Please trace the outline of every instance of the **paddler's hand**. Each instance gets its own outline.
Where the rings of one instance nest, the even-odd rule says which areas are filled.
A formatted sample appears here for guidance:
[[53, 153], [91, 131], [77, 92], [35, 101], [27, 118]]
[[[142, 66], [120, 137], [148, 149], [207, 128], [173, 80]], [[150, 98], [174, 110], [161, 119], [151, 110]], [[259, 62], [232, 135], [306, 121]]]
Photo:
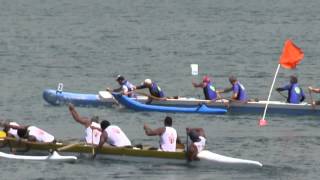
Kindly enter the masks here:
[[69, 103], [68, 106], [70, 111], [73, 111], [74, 109], [74, 105], [71, 103]]
[[148, 127], [146, 123], [144, 123], [143, 129], [146, 130], [148, 129]]
[[111, 92], [112, 92], [112, 89], [108, 87], [107, 86], [106, 91]]
[[311, 92], [313, 90], [312, 86], [309, 86], [308, 88]]

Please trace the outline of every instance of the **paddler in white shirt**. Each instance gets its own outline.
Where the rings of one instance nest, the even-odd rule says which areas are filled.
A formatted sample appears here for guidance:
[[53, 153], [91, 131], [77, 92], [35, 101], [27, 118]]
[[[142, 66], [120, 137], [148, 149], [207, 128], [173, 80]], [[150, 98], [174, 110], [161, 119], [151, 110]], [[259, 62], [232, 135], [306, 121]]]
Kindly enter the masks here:
[[[6, 133], [8, 137], [13, 137], [17, 139], [19, 139], [19, 137], [17, 133], [17, 129], [12, 128], [8, 126], [5, 126], [3, 131], [6, 132]], [[19, 124], [15, 122], [9, 122], [8, 124], [12, 126], [20, 127], [19, 126]]]
[[[80, 116], [79, 114], [75, 109], [74, 105], [70, 104], [69, 105], [69, 110], [72, 116], [75, 121], [81, 124], [85, 127], [85, 135], [84, 140], [85, 138], [86, 143], [91, 144], [98, 145], [100, 141], [101, 132], [100, 127], [100, 125], [98, 121], [99, 117], [95, 116], [90, 119], [91, 118]], [[93, 136], [92, 134], [93, 132]]]
[[15, 132], [17, 132], [18, 138], [23, 138], [28, 140], [29, 141], [42, 142], [46, 143], [50, 143], [55, 142], [55, 140], [54, 136], [43, 130], [35, 126], [25, 126], [14, 123], [10, 122], [12, 123], [5, 123], [4, 125], [5, 129], [11, 130], [12, 135], [14, 135]]
[[197, 156], [198, 153], [205, 149], [206, 139], [206, 137], [203, 128], [186, 128], [187, 133], [190, 138], [192, 142], [189, 146], [187, 150], [188, 156], [188, 160], [191, 161], [195, 160], [199, 160], [199, 158]]
[[121, 128], [115, 125], [111, 125], [109, 121], [105, 120], [103, 120], [100, 124], [102, 132], [100, 139], [100, 142], [98, 147], [101, 148], [105, 142], [112, 146], [119, 147], [124, 147], [131, 146], [131, 142], [126, 135], [121, 129]]
[[146, 124], [144, 124], [144, 126], [145, 134], [149, 136], [160, 136], [160, 143], [159, 141], [160, 146], [158, 150], [160, 151], [175, 152], [176, 150], [176, 146], [177, 142], [180, 143], [180, 139], [178, 138], [176, 130], [172, 127], [172, 118], [168, 116], [164, 119], [164, 127], [161, 127], [156, 129], [152, 129]]

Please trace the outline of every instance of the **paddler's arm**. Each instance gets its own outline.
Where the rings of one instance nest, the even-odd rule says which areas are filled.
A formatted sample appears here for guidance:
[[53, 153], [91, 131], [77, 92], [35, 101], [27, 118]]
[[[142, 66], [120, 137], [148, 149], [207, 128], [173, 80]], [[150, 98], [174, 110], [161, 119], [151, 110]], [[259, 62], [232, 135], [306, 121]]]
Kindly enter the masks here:
[[98, 148], [102, 148], [102, 147], [107, 140], [108, 139], [108, 135], [106, 131], [103, 131], [100, 136], [100, 140], [99, 143]]
[[318, 93], [320, 93], [320, 88], [314, 88], [310, 86], [309, 85], [308, 89], [313, 92]]
[[164, 132], [165, 128], [163, 127], [152, 130], [154, 129], [151, 129], [145, 122], [143, 129], [144, 127], [145, 133], [145, 134], [149, 136], [153, 136], [160, 135]]
[[230, 88], [226, 88], [222, 90], [218, 90], [215, 92], [220, 93], [226, 93], [232, 91], [232, 87], [228, 87]]
[[79, 123], [85, 126], [85, 127], [89, 127], [91, 124], [91, 120], [87, 117], [81, 117], [77, 111], [75, 109], [74, 105], [70, 103], [68, 104], [69, 110], [74, 120]]
[[200, 82], [202, 83], [195, 83], [193, 79], [192, 82], [193, 87], [198, 88], [198, 87], [203, 88], [206, 86], [206, 83]]
[[189, 161], [198, 160], [200, 159], [197, 157], [198, 151], [195, 145], [192, 143], [189, 147], [189, 151], [186, 153], [188, 153], [188, 157], [187, 155]]

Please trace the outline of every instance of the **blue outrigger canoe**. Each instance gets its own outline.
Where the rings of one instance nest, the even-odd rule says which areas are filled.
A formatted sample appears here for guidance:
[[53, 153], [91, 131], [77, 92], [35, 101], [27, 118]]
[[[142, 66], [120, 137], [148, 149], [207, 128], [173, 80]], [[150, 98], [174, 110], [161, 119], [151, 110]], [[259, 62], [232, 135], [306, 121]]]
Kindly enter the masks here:
[[86, 94], [78, 93], [66, 92], [62, 92], [55, 90], [51, 89], [47, 89], [43, 91], [43, 99], [48, 103], [55, 106], [64, 105], [70, 103], [74, 104], [76, 106], [90, 106], [94, 107], [103, 106], [111, 106], [114, 102], [115, 101], [111, 98], [110, 100], [104, 100], [100, 99], [98, 94]]
[[[55, 106], [64, 105], [68, 103], [72, 103], [76, 106], [97, 107], [101, 106], [110, 107], [116, 103], [113, 97], [109, 92], [105, 91], [100, 91], [96, 94], [88, 94], [68, 92], [60, 92], [56, 90], [52, 89], [46, 89], [43, 93], [43, 97], [46, 102], [50, 104]], [[311, 104], [305, 102], [298, 104], [293, 104], [277, 101], [270, 101], [268, 108], [268, 114], [299, 115], [310, 115], [314, 116], [316, 115], [320, 115], [320, 106], [313, 107]], [[199, 107], [199, 104], [205, 104], [209, 108], [220, 108], [225, 109], [227, 105], [220, 100], [213, 102], [214, 101], [192, 98], [180, 97], [177, 99], [168, 99], [163, 101], [155, 100], [151, 101], [151, 105], [156, 105], [170, 107], [188, 108], [193, 107]], [[254, 101], [245, 103], [234, 102], [230, 103], [228, 109], [228, 114], [262, 114], [264, 109], [267, 102], [265, 101]], [[133, 99], [145, 104], [147, 100], [146, 96], [139, 96]]]
[[117, 101], [124, 106], [130, 109], [132, 109], [138, 111], [152, 111], [161, 112], [188, 113], [212, 114], [224, 114], [228, 111], [227, 110], [222, 108], [210, 108], [208, 107], [204, 104], [200, 104], [193, 107], [183, 107], [165, 106], [157, 105], [145, 104], [123, 95], [118, 93], [112, 93], [112, 94]]

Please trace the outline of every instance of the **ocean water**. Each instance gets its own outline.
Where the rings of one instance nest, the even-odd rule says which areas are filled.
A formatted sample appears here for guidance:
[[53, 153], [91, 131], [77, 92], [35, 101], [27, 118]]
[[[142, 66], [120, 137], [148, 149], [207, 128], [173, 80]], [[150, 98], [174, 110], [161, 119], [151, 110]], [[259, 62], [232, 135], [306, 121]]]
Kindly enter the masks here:
[[[177, 0], [173, 1], [163, 0], [93, 0], [89, 1], [81, 0], [0, 0], [0, 118], [11, 119], [23, 124], [32, 124], [47, 130], [59, 139], [80, 138], [83, 133], [83, 128], [72, 119], [66, 106], [54, 107], [46, 104], [42, 98], [42, 91], [47, 88], [55, 88], [59, 82], [64, 83], [64, 91], [95, 93], [108, 87], [117, 87], [115, 80], [116, 74], [122, 74], [134, 84], [139, 84], [146, 78], [150, 78], [158, 82], [168, 96], [202, 96], [201, 90], [192, 88], [191, 79], [200, 80], [203, 75], [210, 75], [219, 89], [229, 86], [228, 79], [229, 74], [236, 75], [245, 86], [251, 98], [266, 99], [284, 42], [289, 37], [306, 53], [304, 59], [296, 70], [280, 70], [275, 86], [286, 84], [291, 74], [298, 75], [299, 83], [306, 93], [308, 86], [320, 86], [319, 78], [320, 2], [316, 0], [301, 1], [293, 0], [224, 0]], [[76, 108], [82, 116], [98, 115], [120, 126], [134, 143], [157, 145], [158, 137], [148, 137], [144, 135], [143, 124], [147, 123], [154, 128], [162, 126], [162, 120], [167, 114], [174, 118], [174, 125], [182, 139], [186, 140], [185, 127], [204, 127], [208, 138], [207, 149], [223, 155], [261, 161], [265, 166], [261, 169], [249, 169], [235, 170], [183, 165], [179, 166], [164, 164], [123, 162], [83, 159], [74, 164], [45, 162], [15, 161], [0, 158], [1, 179], [178, 179], [291, 179], [318, 179], [320, 167], [319, 152], [320, 148], [319, 118], [314, 116], [291, 116], [266, 114], [270, 125], [262, 128], [257, 127], [259, 115], [225, 115], [221, 116], [209, 115], [173, 114], [126, 111], [118, 108]], [[191, 63], [199, 64], [199, 76], [192, 76], [190, 68]], [[285, 100], [275, 91], [272, 95], [272, 100]]]

